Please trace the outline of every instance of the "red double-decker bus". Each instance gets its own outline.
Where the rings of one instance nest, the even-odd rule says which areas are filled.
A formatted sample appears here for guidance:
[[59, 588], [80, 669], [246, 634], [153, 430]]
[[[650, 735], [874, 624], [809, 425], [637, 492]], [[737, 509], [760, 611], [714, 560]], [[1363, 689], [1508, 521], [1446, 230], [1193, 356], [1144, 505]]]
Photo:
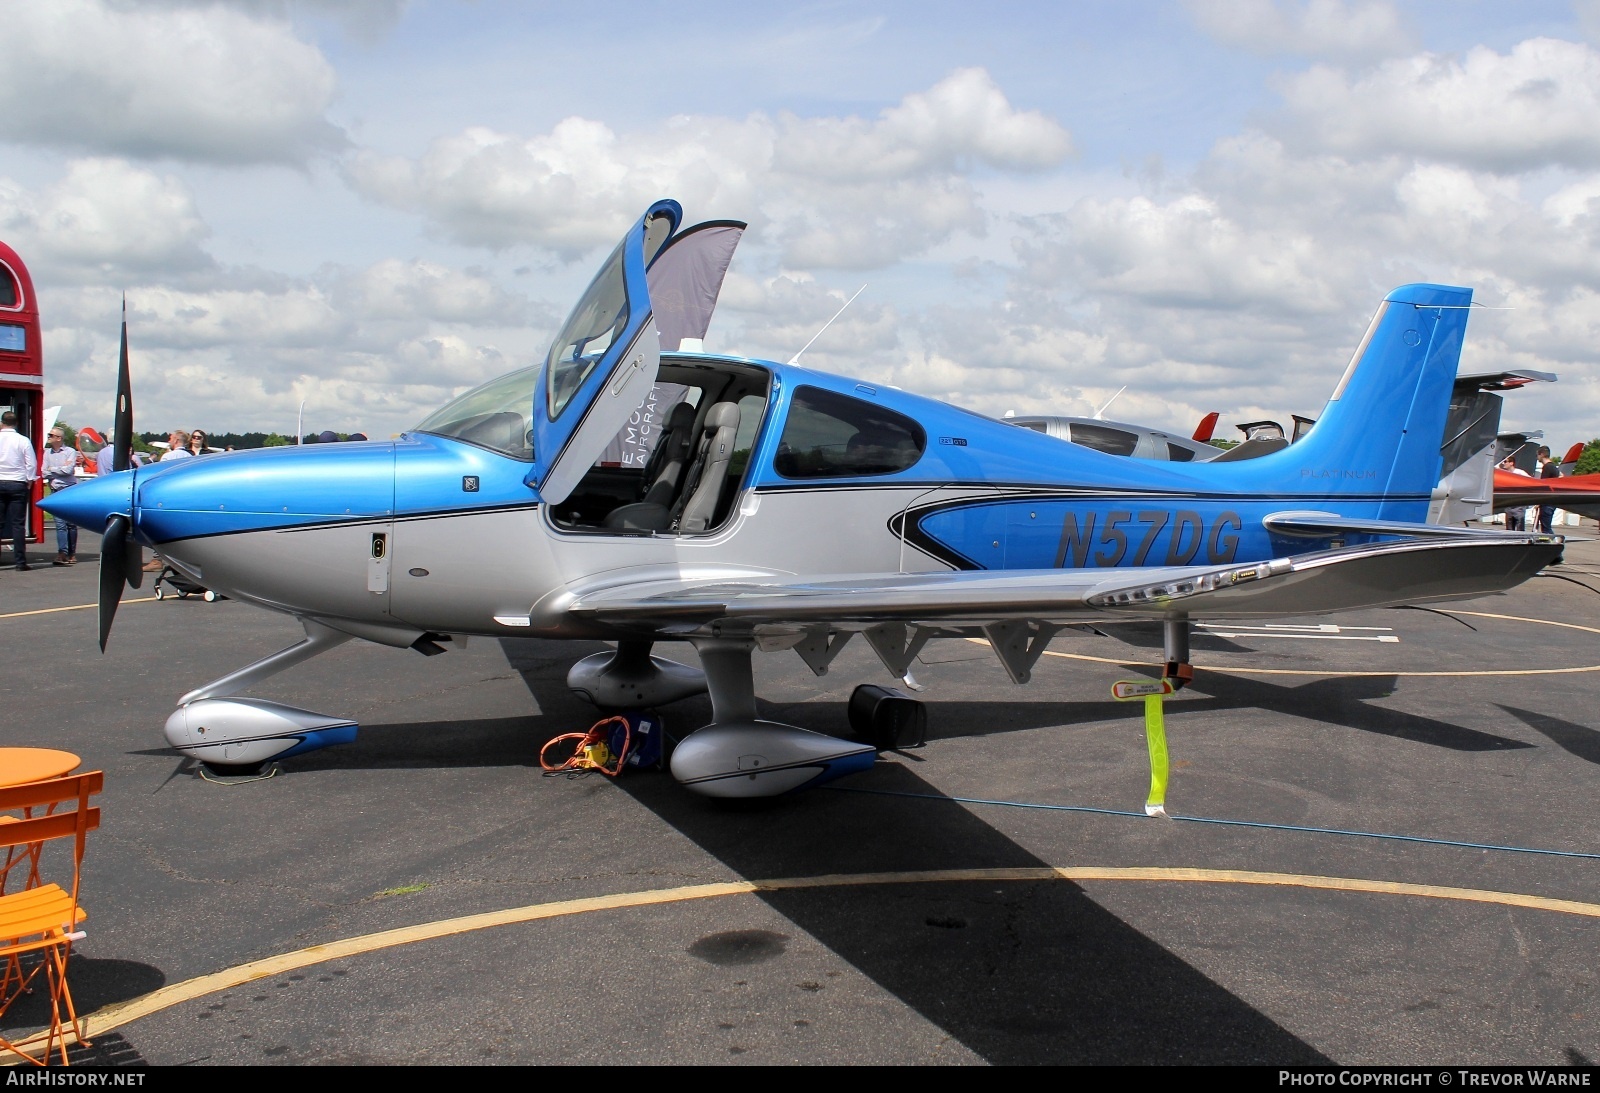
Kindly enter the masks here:
[[[45, 438], [43, 434], [44, 416], [43, 362], [38, 302], [28, 270], [16, 252], [0, 241], [0, 412], [11, 410], [17, 414], [19, 431], [30, 439], [41, 462]], [[43, 514], [34, 504], [29, 510], [28, 538], [39, 543], [43, 536]], [[41, 495], [42, 483], [34, 483], [33, 499], [36, 503]]]

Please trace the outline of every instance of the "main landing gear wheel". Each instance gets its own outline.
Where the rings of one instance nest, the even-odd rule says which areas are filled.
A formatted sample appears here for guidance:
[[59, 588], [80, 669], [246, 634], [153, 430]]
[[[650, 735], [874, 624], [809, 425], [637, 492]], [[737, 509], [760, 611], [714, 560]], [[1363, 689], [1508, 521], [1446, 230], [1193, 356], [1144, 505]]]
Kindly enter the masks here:
[[224, 764], [205, 761], [200, 762], [205, 771], [217, 777], [224, 778], [232, 778], [251, 777], [261, 774], [270, 761], [263, 761], [251, 764]]

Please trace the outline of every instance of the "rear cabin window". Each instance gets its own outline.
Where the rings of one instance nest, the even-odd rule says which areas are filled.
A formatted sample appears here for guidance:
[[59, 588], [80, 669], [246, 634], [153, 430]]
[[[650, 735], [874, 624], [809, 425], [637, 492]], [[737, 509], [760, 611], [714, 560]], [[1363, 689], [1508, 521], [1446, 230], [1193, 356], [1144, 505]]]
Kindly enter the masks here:
[[926, 433], [914, 420], [864, 400], [802, 385], [792, 398], [773, 468], [782, 476], [795, 479], [886, 475], [906, 470], [919, 461], [925, 449]]
[[0, 308], [16, 309], [19, 304], [19, 293], [16, 281], [9, 269], [0, 263]]
[[1137, 434], [1102, 426], [1074, 422], [1071, 426], [1071, 442], [1113, 455], [1122, 456], [1132, 456], [1137, 446], [1139, 440]]
[[1167, 446], [1170, 461], [1179, 462], [1188, 462], [1194, 459], [1196, 453], [1190, 449], [1168, 442]]

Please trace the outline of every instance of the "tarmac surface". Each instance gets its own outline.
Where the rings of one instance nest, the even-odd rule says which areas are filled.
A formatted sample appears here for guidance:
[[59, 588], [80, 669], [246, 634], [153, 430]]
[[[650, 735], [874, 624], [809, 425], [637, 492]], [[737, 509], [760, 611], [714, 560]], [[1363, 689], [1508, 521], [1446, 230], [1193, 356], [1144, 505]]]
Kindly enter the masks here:
[[[482, 639], [436, 658], [353, 642], [265, 682], [250, 693], [360, 720], [357, 742], [287, 760], [270, 779], [219, 785], [165, 747], [160, 729], [179, 694], [298, 639], [295, 622], [241, 604], [127, 594], [104, 656], [95, 648], [95, 560], [86, 534], [84, 565], [0, 572], [5, 744], [67, 748], [107, 776], [83, 877], [88, 937], [75, 948], [69, 982], [96, 1035], [81, 1062], [216, 1063], [1585, 1063], [1600, 1057], [1600, 730], [1600, 593], [1548, 578], [1438, 614], [1404, 609], [1283, 622], [1313, 629], [1224, 628], [1195, 642], [1196, 683], [1167, 705], [1173, 821], [1142, 816], [1148, 773], [1140, 706], [1109, 699], [1113, 680], [1155, 674], [1160, 650], [1075, 631], [1056, 638], [1026, 687], [1013, 686], [984, 645], [936, 641], [913, 670], [926, 688], [931, 742], [828, 787], [744, 808], [695, 797], [663, 773], [543, 778], [536, 760], [542, 742], [598, 719], [563, 686], [567, 666], [599, 644]], [[837, 734], [856, 683], [892, 683], [861, 641], [818, 679], [790, 652], [756, 657], [762, 716]], [[1571, 543], [1561, 574], [1600, 588], [1600, 543]], [[665, 708], [669, 730], [681, 735], [710, 720], [703, 697]], [[41, 1018], [21, 1002], [4, 1020], [10, 1032]], [[657, 653], [694, 663], [689, 646], [658, 646]]]

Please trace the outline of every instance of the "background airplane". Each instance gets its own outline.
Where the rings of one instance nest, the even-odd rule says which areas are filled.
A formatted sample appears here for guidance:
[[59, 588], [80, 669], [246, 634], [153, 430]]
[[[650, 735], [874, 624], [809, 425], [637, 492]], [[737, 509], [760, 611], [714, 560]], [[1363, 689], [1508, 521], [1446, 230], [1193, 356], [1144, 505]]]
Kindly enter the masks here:
[[1008, 414], [1003, 420], [1012, 425], [1113, 455], [1177, 462], [1208, 461], [1223, 455], [1225, 450], [1209, 444], [1205, 439], [1192, 439], [1150, 427], [1092, 417], [1017, 415]]
[[[249, 764], [349, 737], [350, 721], [237, 695], [258, 681], [353, 637], [433, 656], [464, 635], [605, 639], [618, 647], [573, 665], [568, 684], [602, 708], [647, 708], [707, 690], [714, 720], [678, 744], [670, 768], [681, 783], [710, 796], [775, 795], [871, 763], [872, 747], [758, 719], [752, 653], [793, 649], [817, 674], [859, 633], [897, 679], [934, 638], [984, 637], [1013, 682], [1024, 683], [1049, 640], [1066, 624], [1144, 620], [1161, 625], [1168, 678], [1186, 680], [1191, 620], [1307, 614], [1452, 599], [1511, 588], [1561, 557], [1560, 538], [1425, 524], [1471, 296], [1468, 289], [1408, 284], [1384, 299], [1314, 430], [1297, 444], [1253, 460], [1180, 463], [1114, 457], [904, 391], [787, 364], [696, 351], [742, 225], [722, 221], [679, 232], [680, 206], [660, 201], [619, 242], [563, 326], [545, 359], [460, 396], [395, 441], [268, 449], [126, 471], [133, 426], [125, 337], [113, 450], [117, 472], [50, 498], [49, 511], [87, 527], [103, 527], [100, 636], [103, 648], [124, 583], [138, 584], [141, 544], [193, 580], [230, 597], [299, 618], [305, 639], [184, 695], [165, 730], [174, 748], [212, 764]], [[689, 641], [699, 654], [699, 670], [651, 654], [657, 641]], [[603, 457], [648, 431], [657, 433], [643, 464]]]
[[[1508, 455], [1537, 480], [1534, 443], [1542, 433], [1498, 433], [1503, 401], [1500, 393], [1536, 382], [1555, 382], [1555, 374], [1524, 370], [1456, 376], [1440, 440], [1440, 478], [1432, 493], [1428, 522], [1463, 525], [1509, 508], [1573, 501], [1567, 508], [1591, 515], [1600, 492], [1600, 476], [1538, 482], [1498, 468]], [[1206, 443], [1220, 415], [1213, 411], [1203, 419], [1189, 443], [1147, 426], [1070, 417], [1008, 417], [1006, 421], [1111, 454], [1158, 460], [1227, 462], [1257, 458], [1280, 450], [1308, 435], [1316, 420], [1293, 414], [1294, 428], [1290, 437], [1276, 421], [1256, 421], [1238, 424], [1246, 440], [1225, 451]], [[1585, 445], [1575, 443], [1565, 456], [1562, 473], [1568, 475]]]

